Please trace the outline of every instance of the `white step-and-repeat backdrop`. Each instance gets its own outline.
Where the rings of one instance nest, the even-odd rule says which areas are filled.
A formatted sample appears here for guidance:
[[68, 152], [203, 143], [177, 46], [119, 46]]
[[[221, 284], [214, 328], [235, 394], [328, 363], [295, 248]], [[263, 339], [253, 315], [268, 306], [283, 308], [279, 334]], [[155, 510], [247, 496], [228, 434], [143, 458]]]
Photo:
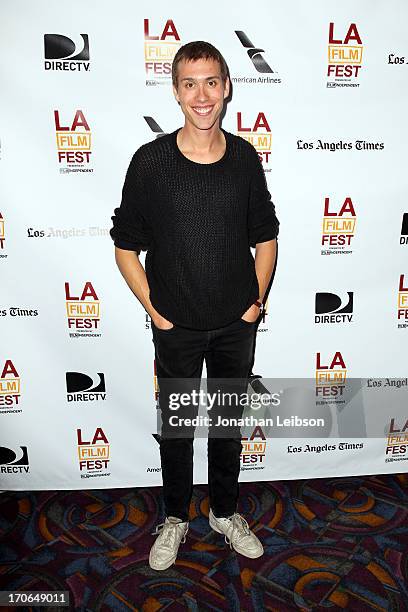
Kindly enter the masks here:
[[[134, 151], [142, 144], [179, 127], [184, 121], [171, 90], [171, 61], [179, 45], [195, 39], [208, 40], [221, 50], [229, 66], [234, 91], [223, 122], [224, 129], [250, 140], [259, 152], [281, 224], [278, 267], [264, 318], [258, 329], [255, 373], [265, 378], [284, 377], [316, 379], [316, 405], [331, 412], [331, 438], [304, 438], [291, 434], [266, 435], [261, 426], [247, 432], [242, 455], [241, 481], [407, 471], [408, 424], [397, 404], [406, 396], [408, 313], [408, 214], [406, 161], [408, 82], [407, 4], [402, 1], [313, 1], [206, 2], [196, 7], [187, 2], [73, 1], [65, 5], [49, 1], [3, 0], [1, 7], [0, 236], [1, 297], [0, 302], [0, 488], [21, 490], [120, 487], [161, 484], [159, 449], [156, 437], [156, 392], [150, 320], [127, 287], [116, 266], [110, 232], [112, 211], [119, 203], [126, 169]], [[349, 380], [367, 376], [363, 412], [348, 412], [347, 428], [342, 426], [342, 394]], [[370, 393], [381, 384], [393, 390], [392, 401], [385, 400], [376, 422], [370, 422]], [[206, 439], [195, 442], [195, 482], [206, 482]]]

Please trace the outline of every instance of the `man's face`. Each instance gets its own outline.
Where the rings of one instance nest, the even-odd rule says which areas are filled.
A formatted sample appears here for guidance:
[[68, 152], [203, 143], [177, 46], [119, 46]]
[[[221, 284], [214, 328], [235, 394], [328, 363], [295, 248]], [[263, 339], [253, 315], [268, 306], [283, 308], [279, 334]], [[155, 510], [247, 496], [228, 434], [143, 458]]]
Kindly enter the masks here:
[[202, 130], [208, 130], [218, 121], [224, 105], [224, 99], [229, 95], [229, 78], [223, 83], [219, 62], [213, 59], [201, 59], [194, 61], [188, 61], [182, 60], [178, 65], [178, 88], [173, 87], [175, 98], [179, 103], [187, 121], [196, 128]]

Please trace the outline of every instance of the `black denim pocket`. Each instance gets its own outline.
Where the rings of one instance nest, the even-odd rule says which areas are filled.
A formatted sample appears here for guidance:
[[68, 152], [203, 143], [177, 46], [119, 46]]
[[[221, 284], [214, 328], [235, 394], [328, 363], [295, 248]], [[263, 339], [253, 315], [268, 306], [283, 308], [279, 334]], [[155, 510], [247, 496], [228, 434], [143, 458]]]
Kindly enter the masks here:
[[249, 322], [241, 318], [240, 319], [240, 320], [244, 325], [251, 326], [255, 325], [257, 322], [257, 318], [255, 321], [251, 322]]
[[166, 334], [171, 333], [175, 330], [176, 327], [173, 323], [173, 327], [168, 329], [162, 329], [157, 327], [153, 322], [153, 319], [152, 322], [152, 328], [154, 328], [157, 332]]

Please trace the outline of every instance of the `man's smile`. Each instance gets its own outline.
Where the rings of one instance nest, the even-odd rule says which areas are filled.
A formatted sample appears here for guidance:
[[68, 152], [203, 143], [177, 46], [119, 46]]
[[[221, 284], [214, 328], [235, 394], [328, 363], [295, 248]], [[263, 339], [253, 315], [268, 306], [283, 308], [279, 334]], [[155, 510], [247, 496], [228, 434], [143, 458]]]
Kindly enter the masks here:
[[198, 115], [203, 116], [208, 116], [212, 111], [214, 107], [213, 105], [207, 105], [205, 106], [197, 106], [191, 107]]

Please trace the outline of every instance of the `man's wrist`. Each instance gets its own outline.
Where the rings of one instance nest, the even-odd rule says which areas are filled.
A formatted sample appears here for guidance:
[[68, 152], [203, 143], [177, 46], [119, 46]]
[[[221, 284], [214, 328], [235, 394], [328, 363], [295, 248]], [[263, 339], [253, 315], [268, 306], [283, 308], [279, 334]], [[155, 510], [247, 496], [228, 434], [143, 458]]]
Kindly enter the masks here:
[[259, 313], [262, 314], [264, 310], [264, 304], [258, 299], [252, 304], [255, 306], [259, 309]]

